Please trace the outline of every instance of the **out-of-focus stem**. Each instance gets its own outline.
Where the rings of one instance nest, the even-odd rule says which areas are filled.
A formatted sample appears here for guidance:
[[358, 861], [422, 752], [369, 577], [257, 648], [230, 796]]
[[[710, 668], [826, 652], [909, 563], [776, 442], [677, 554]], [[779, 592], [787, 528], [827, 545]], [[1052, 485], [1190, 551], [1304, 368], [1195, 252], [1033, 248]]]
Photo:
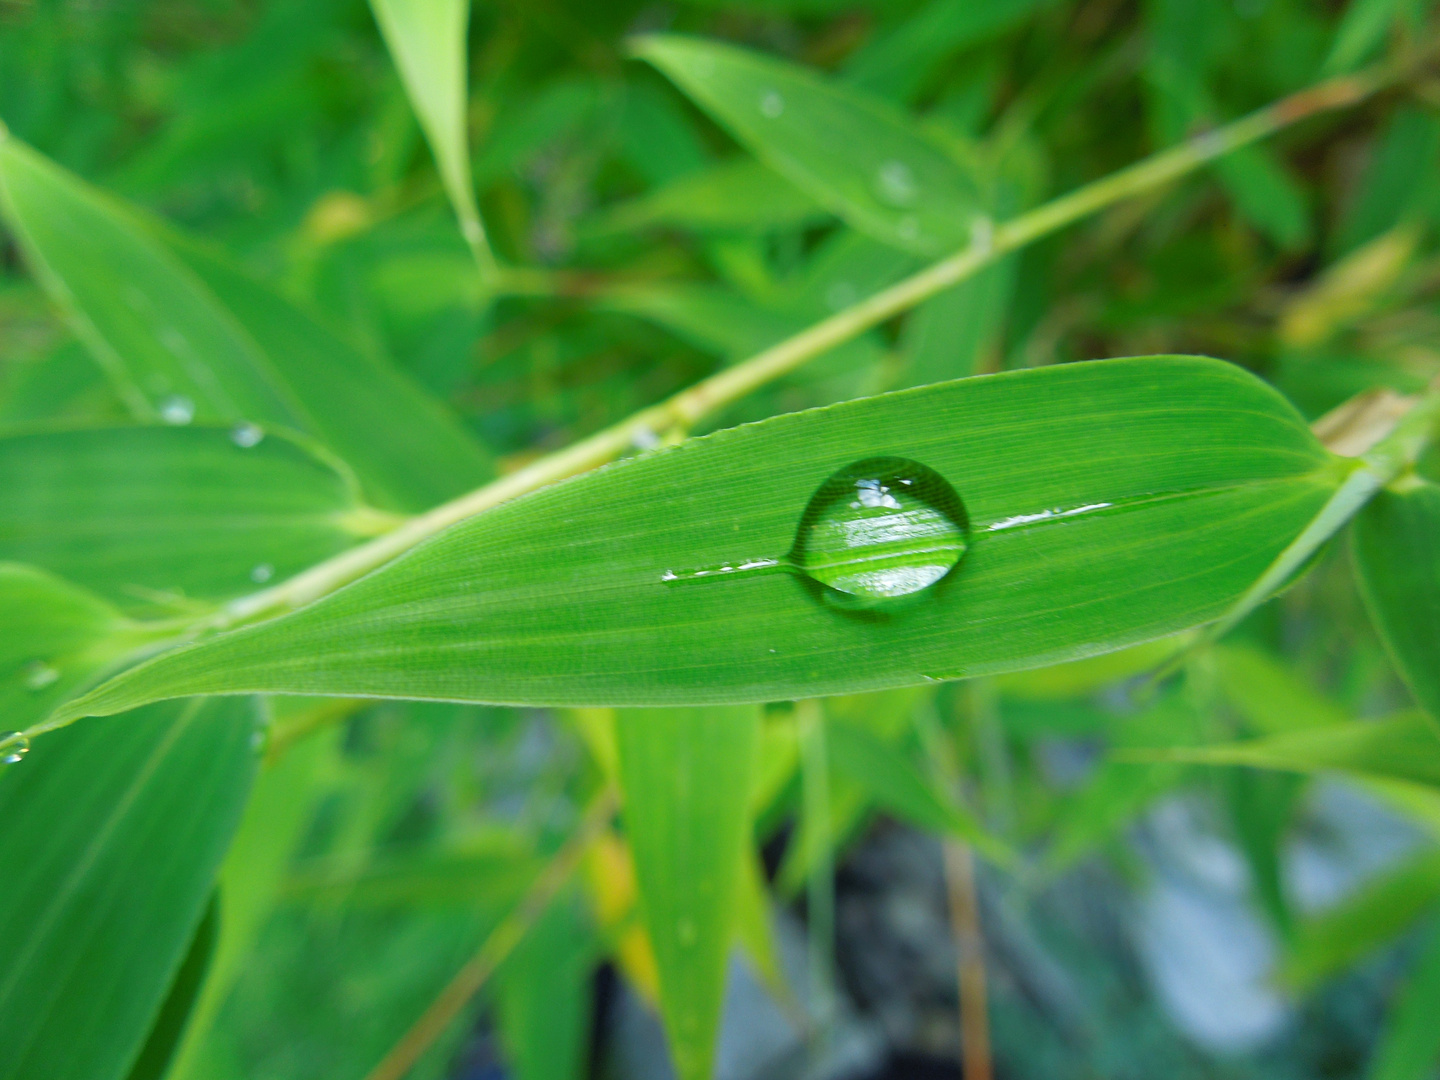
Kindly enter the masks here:
[[993, 1075], [988, 1018], [988, 1003], [983, 934], [981, 929], [973, 853], [968, 845], [955, 839], [946, 839], [943, 844], [945, 874], [950, 917], [957, 950], [962, 1074], [965, 1080], [992, 1080]]

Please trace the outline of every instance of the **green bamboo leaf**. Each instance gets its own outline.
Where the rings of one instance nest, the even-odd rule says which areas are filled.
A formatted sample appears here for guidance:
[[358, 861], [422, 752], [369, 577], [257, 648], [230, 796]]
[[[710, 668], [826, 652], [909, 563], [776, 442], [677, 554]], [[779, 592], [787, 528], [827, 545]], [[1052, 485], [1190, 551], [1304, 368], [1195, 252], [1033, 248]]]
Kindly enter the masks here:
[[1146, 759], [1217, 765], [1241, 765], [1305, 773], [1334, 771], [1358, 776], [1440, 786], [1440, 743], [1428, 718], [1416, 712], [1384, 720], [1351, 722], [1342, 725], [1313, 728], [1246, 742], [1133, 753]]
[[1380, 491], [1354, 522], [1352, 548], [1359, 584], [1368, 610], [1395, 665], [1421, 707], [1440, 723], [1440, 485], [1414, 476], [1399, 490]]
[[1315, 727], [1338, 726], [1350, 718], [1346, 711], [1319, 693], [1299, 676], [1294, 669], [1270, 654], [1252, 646], [1233, 644], [1213, 646], [1209, 658], [1220, 688], [1228, 700], [1245, 719], [1255, 734], [1269, 735]]
[[337, 553], [394, 521], [362, 504], [356, 482], [349, 471], [289, 438], [244, 424], [233, 429], [145, 427], [33, 432], [0, 438], [0, 559], [36, 564], [123, 605], [154, 599], [157, 593], [177, 593], [189, 599], [216, 600], [254, 591], [257, 583], [288, 576]]
[[117, 609], [93, 594], [31, 566], [0, 562], [0, 731], [22, 730], [73, 694], [102, 669], [145, 642], [154, 636], [124, 617]]
[[1360, 64], [1380, 45], [1393, 22], [1404, 14], [1415, 18], [1423, 9], [1421, 0], [1351, 0], [1342, 19], [1323, 69], [1326, 74], [1337, 74], [1352, 70]]
[[1367, 1074], [1367, 1080], [1423, 1080], [1434, 1075], [1436, 1066], [1440, 1059], [1440, 1026], [1435, 1023], [1436, 1012], [1440, 1007], [1440, 919], [1433, 923], [1400, 995], [1389, 1011]]
[[531, 928], [501, 972], [496, 1003], [499, 1029], [509, 1063], [517, 1080], [579, 1080], [586, 1075], [586, 1052], [592, 1007], [590, 974], [597, 955], [596, 935], [572, 895], [551, 904], [535, 926]]
[[1352, 967], [1361, 958], [1402, 934], [1428, 909], [1440, 902], [1440, 854], [1429, 850], [1371, 882], [1333, 908], [1300, 923], [1280, 974], [1285, 984], [1300, 993], [1310, 992], [1324, 981]]
[[937, 256], [965, 245], [983, 212], [973, 178], [887, 101], [830, 82], [802, 68], [735, 47], [680, 36], [658, 35], [638, 39], [636, 53], [659, 68], [757, 157], [855, 227], [887, 243], [921, 255]]
[[438, 164], [440, 175], [466, 238], [486, 265], [492, 262], [474, 196], [467, 132], [467, 31], [471, 0], [371, 0], [371, 6]]
[[239, 818], [255, 766], [252, 701], [166, 703], [110, 724], [73, 729], [43, 740], [24, 763], [0, 773], [0, 818], [30, 826], [0, 831], [0, 865], [6, 866], [6, 887], [0, 891], [0, 930], [7, 945], [0, 957], [0, 1027], [7, 1033], [0, 1077], [93, 1080], [124, 1077], [140, 1050], [187, 950], [212, 890], [213, 878]]
[[812, 225], [829, 217], [823, 206], [772, 169], [750, 158], [739, 158], [684, 175], [643, 196], [608, 209], [589, 224], [589, 231], [599, 234], [663, 226], [701, 231], [754, 231]]
[[219, 906], [217, 898], [213, 892], [204, 914], [147, 1038], [126, 1080], [163, 1080], [167, 1076], [182, 1036], [187, 1029], [199, 997], [202, 985], [207, 982], [218, 934]]
[[[1340, 480], [1332, 461], [1284, 399], [1237, 367], [1199, 358], [1148, 358], [1062, 366], [963, 380], [780, 417], [709, 436], [547, 488], [463, 522], [363, 579], [300, 611], [181, 649], [128, 672], [58, 718], [112, 711], [158, 696], [256, 691], [545, 703], [646, 705], [758, 701], [881, 689], [1049, 664], [1111, 650], [1202, 623], [1225, 612], [1326, 502]], [[867, 614], [836, 609], [798, 576], [775, 569], [686, 578], [692, 570], [785, 557], [810, 496], [840, 467], [883, 453], [921, 461], [952, 482], [968, 508], [970, 549], [951, 576], [907, 607]]]
[[720, 707], [704, 709], [625, 710], [616, 719], [626, 828], [634, 858], [642, 913], [658, 965], [662, 1012], [679, 1080], [709, 1080], [719, 1025], [727, 959], [737, 921], [745, 859], [749, 858], [750, 801], [759, 731], [759, 711], [751, 707]]
[[445, 410], [399, 372], [359, 352], [280, 297], [168, 228], [86, 185], [14, 138], [0, 137], [0, 206], [43, 286], [67, 312], [75, 328], [139, 418], [171, 422], [254, 423], [302, 431], [322, 441], [355, 469], [370, 497], [388, 508], [420, 509], [472, 487], [490, 472], [486, 456]]

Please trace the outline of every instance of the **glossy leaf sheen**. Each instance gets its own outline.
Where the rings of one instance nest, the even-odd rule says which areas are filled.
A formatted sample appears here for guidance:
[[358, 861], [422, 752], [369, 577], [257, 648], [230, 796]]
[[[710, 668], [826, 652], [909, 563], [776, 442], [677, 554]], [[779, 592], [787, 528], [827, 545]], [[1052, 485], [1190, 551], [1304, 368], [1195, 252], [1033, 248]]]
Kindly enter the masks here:
[[1440, 485], [1419, 479], [1414, 486], [1402, 493], [1383, 491], [1377, 494], [1355, 520], [1352, 535], [1357, 577], [1368, 609], [1395, 664], [1420, 705], [1440, 723], [1440, 617]]
[[0, 862], [6, 877], [0, 900], [0, 1027], [6, 1034], [0, 1077], [93, 1080], [122, 1077], [145, 1041], [210, 896], [214, 875], [237, 823], [255, 767], [253, 703], [234, 700], [161, 705], [110, 723], [75, 728], [38, 740], [27, 761], [0, 774], [0, 819], [12, 824], [0, 832]]
[[636, 51], [666, 74], [756, 156], [859, 229], [886, 242], [922, 255], [938, 255], [967, 244], [981, 205], [970, 175], [915, 128], [906, 116], [881, 99], [827, 81], [805, 69], [732, 46], [677, 36], [652, 36], [641, 39]]
[[[1282, 398], [1237, 367], [1199, 358], [1150, 358], [1071, 365], [970, 379], [794, 414], [722, 432], [562, 483], [474, 517], [307, 609], [164, 656], [125, 675], [71, 710], [103, 712], [170, 695], [254, 690], [565, 704], [678, 704], [759, 701], [863, 691], [1038, 666], [1111, 650], [1215, 618], [1235, 601], [1324, 503], [1337, 483], [1327, 455]], [[930, 596], [888, 617], [857, 617], [823, 606], [793, 575], [771, 572], [665, 583], [667, 571], [779, 557], [790, 548], [799, 516], [815, 488], [842, 465], [887, 453], [923, 462], [951, 481], [969, 509], [972, 544], [963, 562]]]
[[119, 602], [134, 602], [154, 592], [177, 590], [189, 598], [220, 599], [255, 590], [258, 582], [293, 574], [356, 543], [346, 518], [361, 508], [355, 480], [289, 439], [248, 428], [233, 429], [140, 427], [20, 434], [0, 440], [0, 559], [34, 563]]

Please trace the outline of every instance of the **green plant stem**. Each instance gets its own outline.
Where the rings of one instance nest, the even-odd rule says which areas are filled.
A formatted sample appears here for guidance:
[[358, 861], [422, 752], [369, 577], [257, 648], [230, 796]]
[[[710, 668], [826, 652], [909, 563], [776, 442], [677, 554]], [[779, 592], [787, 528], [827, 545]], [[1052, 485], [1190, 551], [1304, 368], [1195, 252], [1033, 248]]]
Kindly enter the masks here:
[[[394, 531], [333, 558], [267, 590], [236, 600], [198, 629], [223, 629], [297, 608], [335, 590], [453, 524], [543, 486], [592, 469], [674, 430], [689, 431], [697, 422], [879, 324], [970, 277], [1006, 255], [1120, 201], [1152, 191], [1212, 161], [1308, 117], [1355, 104], [1412, 72], [1417, 60], [1322, 82], [1230, 124], [1200, 135], [999, 225], [978, 230], [967, 248], [753, 356], [554, 454], [408, 521]], [[518, 270], [506, 270], [513, 288], [543, 288], [547, 279]]]
[[619, 799], [615, 790], [607, 787], [590, 803], [576, 831], [539, 874], [514, 910], [491, 932], [471, 959], [461, 968], [422, 1015], [367, 1076], [365, 1080], [401, 1080], [472, 999], [543, 914], [597, 838], [606, 830], [616, 811]]

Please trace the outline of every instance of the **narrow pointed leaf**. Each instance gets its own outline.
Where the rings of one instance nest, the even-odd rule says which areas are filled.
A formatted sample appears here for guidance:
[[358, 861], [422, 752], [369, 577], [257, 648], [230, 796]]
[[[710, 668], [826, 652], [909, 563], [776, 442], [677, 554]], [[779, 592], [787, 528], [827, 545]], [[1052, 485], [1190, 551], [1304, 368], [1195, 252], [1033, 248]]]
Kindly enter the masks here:
[[686, 37], [657, 35], [639, 39], [636, 52], [661, 70], [761, 160], [854, 226], [885, 242], [922, 255], [938, 255], [966, 244], [981, 208], [974, 180], [965, 169], [919, 132], [909, 118], [882, 99], [832, 83], [803, 68], [731, 46]]
[[1425, 1080], [1433, 1076], [1440, 1059], [1440, 1026], [1435, 1023], [1436, 1012], [1440, 1009], [1440, 920], [1431, 925], [1400, 994], [1388, 1014], [1367, 1074], [1367, 1080]]
[[1440, 485], [1416, 477], [1404, 492], [1386, 491], [1379, 493], [1356, 519], [1353, 528], [1353, 551], [1359, 584], [1367, 607], [1396, 667], [1419, 703], [1435, 721], [1440, 722]]
[[36, 564], [122, 604], [153, 598], [155, 593], [176, 592], [193, 599], [222, 599], [254, 590], [259, 583], [291, 575], [358, 542], [357, 533], [381, 528], [388, 519], [364, 507], [352, 475], [292, 440], [249, 425], [233, 428], [140, 427], [26, 433], [0, 439], [0, 559]]
[[497, 997], [498, 1027], [516, 1080], [580, 1080], [584, 1078], [592, 1002], [590, 970], [598, 952], [595, 936], [572, 896], [553, 903], [524, 937], [502, 972]]
[[484, 235], [475, 202], [467, 136], [467, 30], [471, 0], [371, 0], [371, 6], [435, 156], [442, 180], [470, 243], [483, 243]]
[[40, 741], [25, 762], [0, 773], [0, 819], [25, 826], [0, 830], [0, 865], [5, 866], [6, 886], [0, 893], [0, 1029], [6, 1033], [0, 1073], [4, 1079], [101, 1080], [124, 1077], [152, 1027], [212, 891], [214, 876], [237, 823], [255, 766], [252, 701], [167, 703], [109, 724], [72, 729]]
[[485, 455], [443, 408], [400, 373], [348, 345], [296, 307], [156, 221], [94, 189], [13, 138], [0, 139], [0, 206], [42, 285], [67, 312], [74, 327], [139, 418], [175, 421], [249, 422], [293, 428], [318, 438], [354, 467], [370, 497], [389, 507], [419, 510], [481, 481], [489, 470]]
[[[1062, 366], [965, 380], [779, 417], [696, 440], [551, 487], [463, 522], [356, 583], [300, 611], [159, 657], [67, 709], [67, 716], [116, 710], [160, 696], [254, 690], [565, 704], [651, 705], [759, 701], [872, 690], [1049, 664], [1111, 650], [1211, 620], [1227, 610], [1325, 503], [1339, 482], [1330, 458], [1284, 399], [1237, 367], [1199, 358], [1148, 358]], [[865, 618], [834, 609], [792, 574], [773, 571], [666, 582], [667, 573], [785, 556], [805, 505], [821, 482], [847, 463], [882, 454], [911, 457], [949, 479], [966, 503], [971, 524], [969, 552], [938, 589], [887, 617]]]
[[617, 730], [626, 827], [635, 863], [641, 910], [658, 966], [662, 1012], [679, 1080], [710, 1080], [724, 989], [726, 963], [737, 920], [745, 858], [749, 858], [750, 799], [758, 737], [759, 711], [751, 707], [717, 707], [705, 709], [625, 710], [618, 715]]

